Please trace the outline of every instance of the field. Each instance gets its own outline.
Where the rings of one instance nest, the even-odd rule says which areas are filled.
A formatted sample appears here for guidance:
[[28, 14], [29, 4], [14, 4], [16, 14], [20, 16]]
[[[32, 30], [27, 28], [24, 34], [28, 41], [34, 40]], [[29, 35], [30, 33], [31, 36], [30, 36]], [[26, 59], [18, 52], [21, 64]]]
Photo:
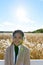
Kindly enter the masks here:
[[[25, 38], [24, 43], [30, 50], [30, 58], [33, 59], [43, 59], [43, 33], [23, 33], [25, 34]], [[2, 59], [4, 59], [4, 55], [6, 51], [6, 48], [11, 44], [12, 40], [12, 33], [0, 33], [0, 59], [4, 60]]]
[[26, 44], [30, 49], [30, 58], [33, 59], [43, 59], [43, 33], [30, 33], [28, 34], [29, 33], [25, 34], [26, 40]]

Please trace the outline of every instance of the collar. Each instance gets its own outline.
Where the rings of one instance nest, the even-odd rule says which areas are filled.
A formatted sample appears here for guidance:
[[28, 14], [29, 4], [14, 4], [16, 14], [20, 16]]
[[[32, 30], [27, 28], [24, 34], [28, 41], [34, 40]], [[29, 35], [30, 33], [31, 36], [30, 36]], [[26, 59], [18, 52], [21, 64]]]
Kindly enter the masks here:
[[20, 49], [21, 45], [17, 46], [19, 47], [19, 51]]
[[[19, 50], [20, 50], [21, 45], [18, 46]], [[15, 46], [14, 45], [14, 47], [15, 47]]]

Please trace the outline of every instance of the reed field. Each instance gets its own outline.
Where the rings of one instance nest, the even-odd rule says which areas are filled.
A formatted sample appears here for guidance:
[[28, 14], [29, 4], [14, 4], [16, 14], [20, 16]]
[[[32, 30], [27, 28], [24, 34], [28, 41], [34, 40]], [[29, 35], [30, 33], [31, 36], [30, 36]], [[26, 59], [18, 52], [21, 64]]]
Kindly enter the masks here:
[[27, 33], [25, 34], [26, 38], [26, 44], [24, 45], [27, 45], [30, 49], [30, 58], [33, 59], [43, 59], [43, 33]]
[[[25, 35], [24, 45], [26, 45], [30, 50], [30, 58], [33, 59], [43, 59], [43, 33], [24, 33]], [[12, 33], [0, 33], [0, 60], [3, 60], [4, 59], [4, 55], [6, 52], [6, 48], [11, 44], [12, 40]]]

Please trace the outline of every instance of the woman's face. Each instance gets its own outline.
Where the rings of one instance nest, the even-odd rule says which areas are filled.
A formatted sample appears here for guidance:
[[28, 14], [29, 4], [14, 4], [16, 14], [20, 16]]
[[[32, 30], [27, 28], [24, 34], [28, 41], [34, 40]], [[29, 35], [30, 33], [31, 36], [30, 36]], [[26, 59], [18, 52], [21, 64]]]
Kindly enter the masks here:
[[13, 38], [13, 43], [17, 46], [23, 43], [23, 38], [21, 34], [20, 33], [16, 33]]

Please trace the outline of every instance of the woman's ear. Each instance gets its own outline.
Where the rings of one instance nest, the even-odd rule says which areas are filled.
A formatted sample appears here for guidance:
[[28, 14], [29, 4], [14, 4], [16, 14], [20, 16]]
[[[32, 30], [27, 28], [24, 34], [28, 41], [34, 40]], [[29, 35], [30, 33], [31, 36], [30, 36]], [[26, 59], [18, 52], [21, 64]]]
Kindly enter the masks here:
[[25, 40], [25, 37], [23, 37], [23, 40]]

